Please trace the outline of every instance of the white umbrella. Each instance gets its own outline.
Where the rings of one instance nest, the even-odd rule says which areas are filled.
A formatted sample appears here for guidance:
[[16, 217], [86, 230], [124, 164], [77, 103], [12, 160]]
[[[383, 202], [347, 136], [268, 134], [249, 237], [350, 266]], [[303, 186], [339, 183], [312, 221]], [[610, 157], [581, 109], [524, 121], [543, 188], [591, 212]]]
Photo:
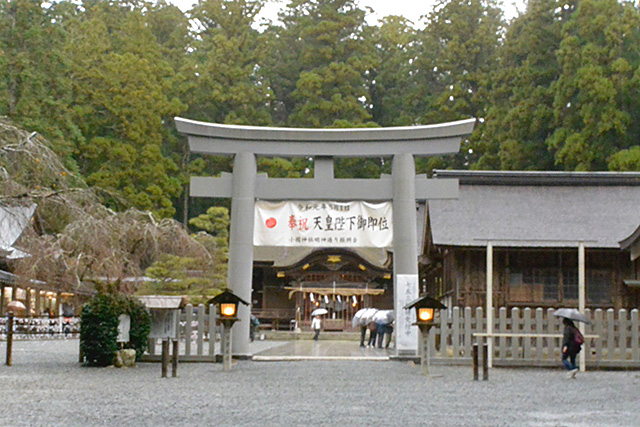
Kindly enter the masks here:
[[378, 324], [388, 324], [392, 322], [395, 318], [395, 316], [393, 310], [380, 310], [374, 315], [372, 320]]
[[324, 308], [319, 308], [312, 311], [311, 316], [316, 316], [323, 315], [328, 313], [328, 310]]
[[553, 314], [558, 317], [568, 318], [569, 319], [586, 323], [591, 323], [589, 319], [585, 315], [581, 313], [576, 309], [572, 308], [563, 308], [556, 310]]
[[364, 326], [368, 324], [373, 321], [373, 318], [378, 311], [379, 310], [374, 308], [370, 308], [365, 312], [364, 312], [360, 319], [360, 326]]
[[360, 320], [362, 316], [368, 309], [369, 308], [365, 308], [358, 310], [354, 315], [354, 316], [352, 320], [352, 327], [355, 327], [360, 324]]

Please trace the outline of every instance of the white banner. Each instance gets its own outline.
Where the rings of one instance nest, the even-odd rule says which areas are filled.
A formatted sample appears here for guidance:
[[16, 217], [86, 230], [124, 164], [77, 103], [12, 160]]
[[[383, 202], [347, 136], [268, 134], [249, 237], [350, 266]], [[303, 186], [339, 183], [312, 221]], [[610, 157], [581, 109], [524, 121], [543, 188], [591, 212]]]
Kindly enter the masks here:
[[418, 275], [404, 275], [398, 274], [396, 277], [396, 288], [395, 286], [396, 295], [395, 299], [396, 303], [396, 346], [398, 354], [405, 353], [417, 354], [418, 344], [418, 327], [413, 325], [416, 321], [415, 309], [404, 309], [405, 306], [418, 298]]
[[258, 200], [255, 205], [254, 234], [254, 245], [258, 246], [301, 247], [374, 247], [378, 248], [391, 247], [393, 238], [392, 225], [392, 202], [370, 203], [360, 201], [352, 202], [288, 201], [276, 203]]

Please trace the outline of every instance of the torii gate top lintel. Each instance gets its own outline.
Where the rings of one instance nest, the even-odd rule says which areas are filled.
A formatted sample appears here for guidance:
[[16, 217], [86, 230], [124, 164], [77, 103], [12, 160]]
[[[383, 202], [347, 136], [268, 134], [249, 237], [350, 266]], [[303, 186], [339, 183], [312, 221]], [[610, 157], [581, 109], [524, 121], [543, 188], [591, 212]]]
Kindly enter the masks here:
[[474, 127], [476, 120], [472, 118], [464, 120], [432, 125], [380, 128], [314, 129], [229, 125], [196, 121], [177, 117], [175, 121], [178, 132], [188, 135], [190, 151], [203, 154], [235, 154], [239, 152], [249, 152], [260, 155], [273, 156], [308, 156], [365, 157], [391, 156], [396, 154], [437, 155], [458, 152], [461, 138], [470, 134]]

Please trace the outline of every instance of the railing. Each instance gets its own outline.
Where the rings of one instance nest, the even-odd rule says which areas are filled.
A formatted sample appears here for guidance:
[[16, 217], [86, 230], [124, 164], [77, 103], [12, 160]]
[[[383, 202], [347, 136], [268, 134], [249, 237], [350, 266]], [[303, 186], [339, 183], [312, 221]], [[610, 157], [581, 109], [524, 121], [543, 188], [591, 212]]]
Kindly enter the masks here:
[[291, 329], [291, 322], [295, 317], [295, 309], [280, 309], [276, 308], [266, 309], [258, 309], [254, 308], [251, 313], [260, 320], [262, 328], [271, 329]]
[[[179, 360], [185, 362], [212, 361], [215, 356], [215, 343], [219, 336], [219, 332], [218, 328], [215, 324], [215, 314], [214, 305], [210, 305], [207, 310], [206, 305], [201, 304], [195, 307], [189, 303], [182, 311], [180, 316], [178, 329], [179, 343]], [[161, 339], [149, 339], [148, 353], [143, 356], [142, 361], [160, 361], [161, 353]]]
[[[497, 310], [493, 325], [492, 352], [493, 366], [552, 366], [559, 364], [562, 341], [562, 319], [553, 315], [554, 309], [515, 308], [508, 310], [504, 307]], [[586, 354], [587, 367], [640, 368], [640, 322], [638, 310], [597, 310], [586, 310], [585, 315], [593, 321], [584, 328], [585, 340], [582, 351]], [[436, 326], [432, 328], [430, 335], [430, 357], [432, 361], [450, 364], [471, 364], [473, 342], [481, 337], [473, 337], [486, 333], [486, 318], [483, 308], [455, 308], [448, 310], [442, 310]], [[211, 361], [215, 356], [215, 345], [219, 332], [212, 317], [213, 307], [187, 305], [181, 312], [179, 328], [180, 356], [181, 361]], [[61, 327], [59, 318], [29, 318], [29, 324], [15, 325], [16, 339], [44, 338], [64, 338], [64, 319]], [[160, 340], [150, 340], [149, 352], [145, 356], [145, 360], [160, 360]], [[79, 318], [71, 318], [69, 333], [75, 334], [79, 328]], [[4, 337], [5, 329], [4, 318], [0, 318], [0, 338]], [[22, 327], [35, 327], [30, 332]]]
[[274, 319], [289, 320], [294, 318], [295, 314], [295, 309], [279, 309], [275, 308], [267, 309], [252, 309], [252, 314], [260, 319]]
[[[492, 357], [494, 366], [548, 366], [557, 365], [561, 357], [562, 335], [563, 330], [562, 319], [553, 315], [554, 309], [513, 308], [509, 311], [504, 307], [499, 309], [493, 323], [492, 344]], [[597, 310], [586, 310], [586, 316], [592, 319], [592, 323], [584, 325], [585, 339], [582, 349], [588, 367], [640, 367], [640, 326], [638, 310]], [[486, 339], [486, 317], [482, 308], [472, 309], [468, 307], [463, 309], [456, 307], [449, 311], [442, 310], [438, 325], [432, 329], [430, 336], [430, 355], [433, 360], [451, 363], [472, 363], [472, 346], [475, 339]]]
[[[52, 318], [48, 317], [15, 317], [13, 326], [14, 340], [52, 339], [78, 338], [80, 329], [80, 318], [76, 317], [67, 318], [65, 317]], [[7, 317], [0, 317], [0, 340], [6, 340]]]

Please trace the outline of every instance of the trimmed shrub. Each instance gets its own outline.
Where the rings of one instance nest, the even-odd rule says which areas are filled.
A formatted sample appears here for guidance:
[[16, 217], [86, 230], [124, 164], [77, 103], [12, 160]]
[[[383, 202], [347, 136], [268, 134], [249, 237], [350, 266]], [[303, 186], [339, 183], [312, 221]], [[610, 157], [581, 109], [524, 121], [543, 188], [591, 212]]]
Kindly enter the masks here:
[[82, 312], [80, 334], [80, 346], [86, 366], [106, 366], [111, 364], [116, 352], [120, 348], [117, 342], [119, 316], [126, 313], [131, 317], [130, 342], [125, 344], [124, 348], [131, 348], [136, 350], [136, 360], [140, 359], [146, 347], [150, 328], [150, 316], [143, 304], [133, 297], [114, 292], [100, 292], [92, 300], [83, 306]]

